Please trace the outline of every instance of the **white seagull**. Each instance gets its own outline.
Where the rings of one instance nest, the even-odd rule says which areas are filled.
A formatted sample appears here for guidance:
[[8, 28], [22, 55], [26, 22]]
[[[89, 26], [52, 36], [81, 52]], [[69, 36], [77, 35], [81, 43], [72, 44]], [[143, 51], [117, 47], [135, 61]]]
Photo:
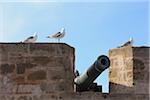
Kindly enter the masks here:
[[59, 40], [65, 36], [65, 28], [61, 28], [61, 31], [58, 32], [52, 35], [47, 37], [48, 38], [53, 38], [58, 39], [58, 42], [61, 41]]
[[133, 44], [133, 38], [130, 38], [129, 41], [126, 42], [122, 45], [120, 47], [128, 46], [132, 46]]
[[38, 37], [36, 31], [33, 36], [28, 37], [27, 39], [22, 42], [26, 43], [35, 43]]

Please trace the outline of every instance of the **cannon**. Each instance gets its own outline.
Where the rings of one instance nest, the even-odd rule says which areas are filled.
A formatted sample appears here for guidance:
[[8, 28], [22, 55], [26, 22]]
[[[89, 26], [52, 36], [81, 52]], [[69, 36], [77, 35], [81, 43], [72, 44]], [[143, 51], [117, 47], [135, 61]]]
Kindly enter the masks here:
[[93, 63], [90, 68], [83, 74], [78, 76], [74, 79], [74, 84], [75, 82], [76, 86], [77, 91], [88, 91], [90, 88], [90, 86], [91, 88], [93, 83], [94, 85], [93, 81], [106, 69], [110, 66], [110, 61], [108, 57], [104, 55], [100, 55], [102, 56], [99, 56], [95, 62], [94, 61], [94, 65]]

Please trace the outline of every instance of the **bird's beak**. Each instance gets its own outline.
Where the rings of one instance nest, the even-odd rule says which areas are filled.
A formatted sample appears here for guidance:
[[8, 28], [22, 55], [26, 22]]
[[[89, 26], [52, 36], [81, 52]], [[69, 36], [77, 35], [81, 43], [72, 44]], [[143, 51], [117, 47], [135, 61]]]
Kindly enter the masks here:
[[45, 37], [48, 38], [49, 38], [49, 36]]

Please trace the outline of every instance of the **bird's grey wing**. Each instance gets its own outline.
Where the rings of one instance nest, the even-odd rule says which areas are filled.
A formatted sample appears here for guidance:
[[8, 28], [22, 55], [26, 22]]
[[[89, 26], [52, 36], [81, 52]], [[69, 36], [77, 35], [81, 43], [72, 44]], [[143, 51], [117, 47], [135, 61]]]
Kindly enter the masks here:
[[35, 38], [32, 36], [30, 37], [29, 37], [25, 40], [23, 41], [25, 42], [30, 41], [28, 40]]
[[27, 40], [35, 38], [32, 36], [30, 37], [28, 37]]
[[59, 32], [57, 33], [53, 36], [58, 37], [62, 34]]
[[124, 42], [123, 46], [126, 46], [130, 44], [132, 42], [129, 41], [125, 43]]

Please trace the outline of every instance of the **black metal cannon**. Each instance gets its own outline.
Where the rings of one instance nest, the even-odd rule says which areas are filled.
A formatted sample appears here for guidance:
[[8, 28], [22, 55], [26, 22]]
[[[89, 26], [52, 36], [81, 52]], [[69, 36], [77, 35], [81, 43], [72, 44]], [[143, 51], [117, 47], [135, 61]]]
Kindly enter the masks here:
[[108, 57], [104, 55], [102, 55], [98, 57], [96, 61], [95, 61], [93, 65], [91, 65], [91, 67], [83, 74], [79, 76], [74, 79], [74, 83], [76, 84], [77, 91], [87, 91], [91, 88], [89, 87], [92, 87], [93, 81], [106, 69], [110, 66], [110, 61]]

